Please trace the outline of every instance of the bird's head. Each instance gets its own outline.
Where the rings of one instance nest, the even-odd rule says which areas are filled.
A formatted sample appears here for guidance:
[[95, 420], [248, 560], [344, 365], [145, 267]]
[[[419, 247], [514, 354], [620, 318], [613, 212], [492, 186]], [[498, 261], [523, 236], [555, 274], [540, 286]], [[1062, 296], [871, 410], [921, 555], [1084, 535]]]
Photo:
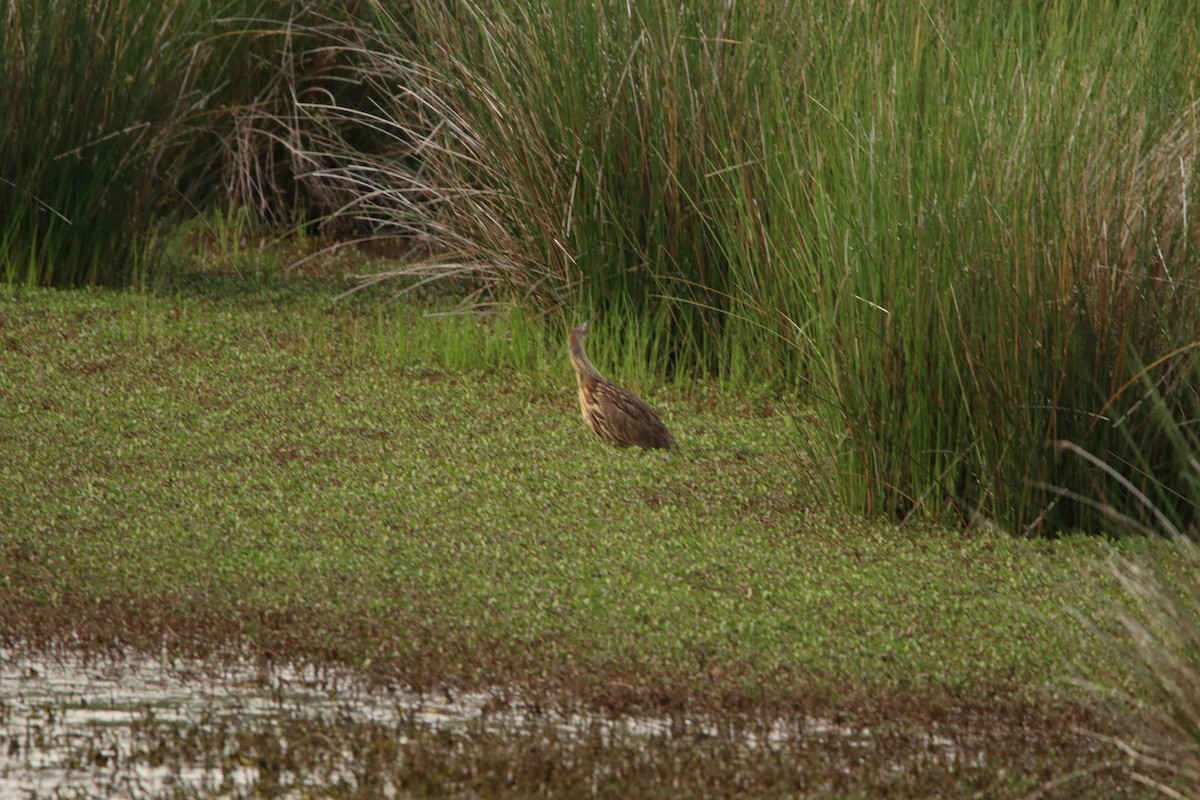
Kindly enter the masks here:
[[569, 353], [571, 361], [580, 377], [581, 381], [585, 376], [595, 380], [602, 380], [602, 377], [588, 359], [583, 346], [589, 328], [599, 315], [598, 312], [587, 321], [572, 329], [569, 336]]
[[577, 326], [571, 330], [569, 338], [569, 345], [572, 350], [581, 347], [586, 338], [590, 326], [599, 316], [598, 310], [586, 321]]

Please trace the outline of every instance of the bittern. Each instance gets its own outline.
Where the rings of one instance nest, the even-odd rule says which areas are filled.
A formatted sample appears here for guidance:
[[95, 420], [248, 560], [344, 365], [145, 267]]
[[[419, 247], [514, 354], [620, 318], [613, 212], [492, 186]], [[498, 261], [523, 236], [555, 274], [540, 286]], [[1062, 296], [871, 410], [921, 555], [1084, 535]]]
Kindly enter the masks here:
[[599, 314], [571, 330], [569, 338], [569, 355], [578, 378], [578, 394], [583, 418], [586, 424], [602, 439], [622, 447], [636, 445], [644, 449], [678, 449], [678, 445], [662, 420], [652, 407], [630, 391], [605, 379], [591, 363], [583, 349], [589, 326]]

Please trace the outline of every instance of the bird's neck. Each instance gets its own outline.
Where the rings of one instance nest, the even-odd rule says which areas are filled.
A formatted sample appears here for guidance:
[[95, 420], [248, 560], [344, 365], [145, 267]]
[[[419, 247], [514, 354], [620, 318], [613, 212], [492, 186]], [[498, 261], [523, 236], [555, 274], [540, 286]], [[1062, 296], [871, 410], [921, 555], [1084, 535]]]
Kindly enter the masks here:
[[571, 343], [570, 354], [572, 362], [577, 372], [578, 378], [582, 383], [586, 378], [595, 381], [604, 381], [603, 377], [591, 363], [584, 351], [582, 342], [576, 338]]

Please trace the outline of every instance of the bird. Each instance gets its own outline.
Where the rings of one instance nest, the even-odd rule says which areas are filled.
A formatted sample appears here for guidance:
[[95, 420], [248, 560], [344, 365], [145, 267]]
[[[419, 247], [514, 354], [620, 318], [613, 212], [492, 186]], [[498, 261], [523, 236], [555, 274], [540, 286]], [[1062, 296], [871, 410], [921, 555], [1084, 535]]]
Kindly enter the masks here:
[[658, 414], [651, 406], [632, 392], [604, 378], [589, 360], [584, 350], [584, 343], [590, 326], [599, 315], [597, 311], [592, 318], [572, 329], [569, 336], [569, 355], [578, 380], [578, 396], [584, 421], [601, 439], [621, 447], [636, 445], [645, 450], [654, 449], [678, 450], [679, 446]]

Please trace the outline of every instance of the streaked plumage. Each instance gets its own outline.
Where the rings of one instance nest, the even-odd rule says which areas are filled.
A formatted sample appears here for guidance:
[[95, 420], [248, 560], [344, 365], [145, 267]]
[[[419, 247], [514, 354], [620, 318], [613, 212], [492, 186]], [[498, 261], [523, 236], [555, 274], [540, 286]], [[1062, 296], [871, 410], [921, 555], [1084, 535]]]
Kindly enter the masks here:
[[622, 447], [636, 445], [644, 449], [678, 449], [678, 445], [661, 419], [651, 406], [628, 390], [603, 378], [585, 355], [583, 344], [593, 318], [571, 330], [569, 338], [569, 354], [577, 375], [579, 400], [584, 421], [602, 439]]

